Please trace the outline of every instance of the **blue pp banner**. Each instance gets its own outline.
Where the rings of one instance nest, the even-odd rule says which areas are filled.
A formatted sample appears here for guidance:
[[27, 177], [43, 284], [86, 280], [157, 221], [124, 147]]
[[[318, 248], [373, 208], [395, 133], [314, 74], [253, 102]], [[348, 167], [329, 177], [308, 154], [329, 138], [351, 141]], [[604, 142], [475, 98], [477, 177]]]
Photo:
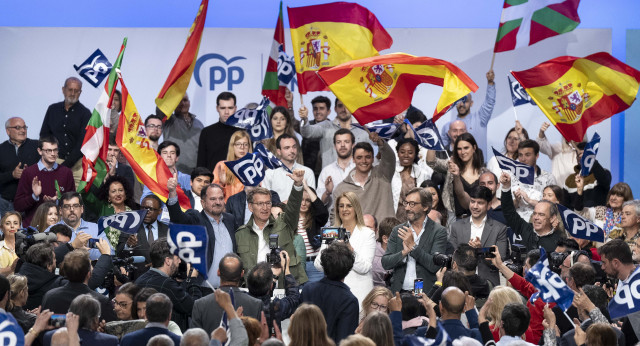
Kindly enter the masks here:
[[596, 132], [589, 143], [585, 147], [584, 152], [582, 156], [580, 164], [581, 168], [581, 176], [585, 177], [589, 175], [594, 164], [599, 147], [599, 145], [601, 138]]
[[270, 169], [276, 169], [281, 167], [289, 173], [293, 172], [277, 158], [274, 154], [267, 150], [262, 143], [256, 143], [254, 150], [255, 153], [260, 155], [266, 167]]
[[399, 124], [392, 123], [382, 124], [366, 125], [366, 128], [361, 125], [356, 123], [352, 123], [351, 126], [357, 128], [362, 129], [366, 131], [367, 129], [371, 132], [376, 132], [380, 138], [388, 140], [392, 138], [399, 128]]
[[503, 155], [492, 147], [495, 156], [501, 169], [509, 171], [513, 176], [521, 182], [525, 184], [534, 185], [535, 173], [534, 168], [525, 164], [518, 162], [507, 157]]
[[240, 159], [233, 161], [224, 161], [225, 164], [240, 181], [244, 186], [256, 186], [264, 179], [266, 166], [261, 154], [257, 153], [248, 153]]
[[530, 299], [532, 304], [539, 297], [546, 303], [555, 302], [564, 312], [570, 307], [573, 301], [574, 293], [566, 284], [559, 275], [551, 270], [549, 266], [549, 262], [545, 250], [541, 246], [540, 251], [541, 255], [540, 259], [526, 274], [525, 279], [535, 286], [539, 291], [532, 295]]
[[78, 74], [94, 87], [97, 88], [109, 74], [112, 67], [112, 65], [103, 53], [97, 48], [96, 51], [89, 56], [80, 66], [73, 65]]
[[14, 346], [23, 345], [25, 344], [25, 338], [23, 330], [12, 315], [4, 311], [0, 312], [0, 345]]
[[605, 238], [605, 234], [603, 230], [593, 223], [560, 204], [557, 204], [565, 228], [573, 237], [581, 239], [586, 239], [599, 242], [604, 242]]
[[430, 119], [422, 123], [419, 127], [414, 129], [411, 123], [405, 118], [405, 122], [409, 128], [413, 131], [415, 139], [419, 145], [425, 148], [430, 150], [441, 151], [446, 151], [438, 132], [437, 128], [433, 122]]
[[113, 215], [100, 217], [98, 221], [98, 235], [102, 233], [105, 228], [109, 227], [120, 230], [122, 232], [129, 234], [137, 234], [138, 231], [148, 211], [145, 209], [140, 210], [129, 211], [118, 213]]
[[640, 311], [640, 267], [638, 267], [627, 280], [618, 282], [616, 293], [613, 299], [609, 303], [608, 309], [611, 319], [615, 319], [623, 317], [635, 312]]
[[246, 130], [250, 135], [252, 142], [256, 142], [265, 139], [273, 137], [273, 133], [270, 120], [267, 111], [268, 113], [267, 107], [271, 104], [268, 98], [264, 97], [257, 108], [253, 109], [245, 108], [240, 109], [227, 119], [226, 124], [232, 126]]
[[287, 55], [282, 45], [281, 44], [278, 48], [277, 75], [280, 85], [288, 85], [295, 76], [296, 72], [295, 67], [294, 58]]
[[451, 345], [452, 341], [449, 335], [446, 331], [441, 322], [442, 321], [437, 321], [437, 333], [435, 339], [427, 339], [427, 338], [414, 335], [408, 335], [404, 337], [401, 346], [444, 346]]
[[207, 257], [208, 235], [205, 226], [195, 225], [170, 224], [167, 239], [171, 253], [178, 256], [183, 260], [191, 265], [201, 275], [208, 280], [208, 268]]
[[512, 80], [508, 74], [508, 80], [510, 87], [512, 102], [514, 106], [518, 106], [528, 104], [536, 105], [535, 101], [532, 100], [530, 96], [520, 84], [517, 80]]

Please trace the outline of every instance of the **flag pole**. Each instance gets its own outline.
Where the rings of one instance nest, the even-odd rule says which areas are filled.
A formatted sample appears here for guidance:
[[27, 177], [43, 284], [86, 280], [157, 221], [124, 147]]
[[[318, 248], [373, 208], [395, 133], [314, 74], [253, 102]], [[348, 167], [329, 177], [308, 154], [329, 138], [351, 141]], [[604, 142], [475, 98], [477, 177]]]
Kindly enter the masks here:
[[516, 108], [517, 107], [513, 106], [514, 115], [515, 119], [515, 121], [518, 121], [518, 117], [517, 115]]
[[303, 95], [302, 93], [298, 94], [300, 95], [300, 100], [301, 106], [304, 106]]
[[490, 70], [493, 70], [495, 58], [496, 55], [495, 50], [492, 55], [491, 64], [490, 66]]

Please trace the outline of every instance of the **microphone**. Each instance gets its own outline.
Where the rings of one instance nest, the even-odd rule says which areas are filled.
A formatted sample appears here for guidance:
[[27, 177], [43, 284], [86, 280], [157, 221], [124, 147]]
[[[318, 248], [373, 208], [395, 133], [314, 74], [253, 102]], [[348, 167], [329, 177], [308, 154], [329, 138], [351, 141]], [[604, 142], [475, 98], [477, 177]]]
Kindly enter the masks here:
[[134, 264], [145, 263], [146, 259], [144, 256], [132, 256], [133, 262]]

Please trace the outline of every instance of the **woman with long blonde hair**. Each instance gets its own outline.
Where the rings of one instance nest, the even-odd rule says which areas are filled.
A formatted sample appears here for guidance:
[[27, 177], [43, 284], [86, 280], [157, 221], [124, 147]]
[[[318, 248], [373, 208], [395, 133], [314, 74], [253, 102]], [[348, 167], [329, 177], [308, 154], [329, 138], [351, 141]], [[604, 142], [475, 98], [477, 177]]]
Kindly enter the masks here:
[[13, 211], [9, 211], [4, 214], [0, 220], [0, 229], [1, 227], [4, 239], [0, 243], [0, 268], [6, 268], [11, 266], [18, 257], [16, 253], [16, 234], [21, 226], [22, 218], [20, 213]]
[[248, 133], [243, 130], [239, 130], [234, 132], [229, 142], [227, 160], [218, 162], [213, 171], [214, 178], [213, 182], [223, 187], [225, 194], [225, 204], [229, 197], [243, 190], [244, 186], [224, 163], [227, 161], [234, 161], [240, 159], [248, 153], [251, 153], [253, 149], [251, 139]]
[[288, 331], [290, 338], [290, 345], [301, 346], [336, 346], [327, 333], [327, 325], [322, 312], [316, 305], [310, 304], [301, 304], [291, 317]]
[[[499, 329], [500, 331], [501, 316], [505, 306], [510, 303], [518, 303], [522, 304], [523, 302], [521, 295], [513, 288], [505, 286], [496, 286], [490, 293], [486, 304], [490, 304], [487, 308], [487, 319], [489, 319], [489, 326], [495, 341], [500, 340]], [[528, 328], [525, 334], [525, 340], [532, 343], [534, 338], [531, 328]]]

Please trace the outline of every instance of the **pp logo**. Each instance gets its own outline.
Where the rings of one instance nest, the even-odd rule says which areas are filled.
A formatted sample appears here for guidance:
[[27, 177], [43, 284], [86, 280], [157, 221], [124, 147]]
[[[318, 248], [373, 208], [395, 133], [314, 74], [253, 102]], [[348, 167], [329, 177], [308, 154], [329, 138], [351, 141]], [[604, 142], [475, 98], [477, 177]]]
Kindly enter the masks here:
[[587, 150], [582, 154], [586, 157], [584, 157], [584, 161], [583, 165], [590, 171], [594, 164], [597, 153], [599, 147], [599, 143], [598, 143], [594, 145], [594, 147]]
[[541, 270], [540, 276], [542, 279], [538, 282], [546, 288], [547, 292], [542, 291], [543, 299], [547, 299], [551, 296], [555, 302], [561, 297], [560, 291], [559, 293], [557, 289], [563, 289], [566, 285], [559, 275], [552, 272], [549, 268], [548, 258], [544, 263], [545, 263]]
[[104, 54], [99, 50], [99, 49], [95, 49], [97, 50], [79, 66], [74, 65], [75, 70], [88, 82], [93, 86], [97, 88], [101, 83], [109, 74], [112, 66]]
[[[178, 256], [183, 259], [187, 262], [193, 264], [201, 264], [201, 258], [196, 256], [193, 248], [197, 248], [202, 247], [203, 244], [202, 241], [196, 240], [195, 235], [189, 232], [183, 232], [178, 233], [176, 237], [177, 245], [179, 249]], [[171, 249], [172, 252], [175, 249]]]
[[529, 171], [526, 167], [522, 166], [514, 165], [513, 162], [504, 157], [496, 156], [496, 158], [502, 166], [506, 166], [513, 175], [518, 180], [529, 177], [530, 172]]
[[243, 177], [246, 182], [251, 186], [255, 186], [257, 181], [261, 181], [263, 177], [264, 173], [264, 164], [261, 158], [253, 154], [251, 160], [242, 161], [232, 168], [238, 177]]
[[571, 233], [575, 235], [585, 233], [584, 236], [590, 239], [595, 234], [599, 233], [600, 230], [594, 224], [586, 222], [579, 217], [568, 209], [563, 211], [563, 215], [567, 221], [570, 226]]
[[124, 229], [129, 227], [132, 225], [136, 225], [140, 223], [140, 215], [136, 212], [129, 213], [121, 213], [112, 215], [104, 218], [102, 222], [103, 229], [113, 225], [116, 229]]
[[200, 76], [200, 69], [205, 62], [209, 60], [219, 60], [225, 64], [225, 66], [218, 66], [214, 65], [209, 68], [209, 82], [210, 84], [209, 89], [213, 91], [216, 85], [221, 85], [226, 82], [227, 85], [225, 90], [232, 91], [234, 85], [240, 84], [244, 79], [244, 70], [238, 66], [230, 66], [234, 61], [247, 59], [244, 57], [238, 56], [227, 59], [220, 54], [210, 53], [211, 54], [206, 54], [197, 59], [195, 66], [194, 77], [198, 86], [202, 87], [202, 82]]
[[418, 131], [417, 132], [420, 137], [431, 147], [435, 147], [438, 143], [438, 139], [437, 134], [434, 133], [433, 129], [429, 128], [425, 128]]

